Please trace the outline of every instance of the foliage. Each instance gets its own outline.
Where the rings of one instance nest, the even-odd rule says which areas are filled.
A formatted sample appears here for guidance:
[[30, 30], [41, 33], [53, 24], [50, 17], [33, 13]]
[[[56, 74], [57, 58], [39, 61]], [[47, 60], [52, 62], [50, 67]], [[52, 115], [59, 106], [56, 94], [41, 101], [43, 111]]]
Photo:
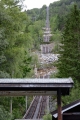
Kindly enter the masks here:
[[80, 68], [79, 70], [80, 64], [79, 60], [80, 56], [80, 48], [79, 50], [80, 46], [79, 48], [80, 44], [80, 14], [79, 10], [78, 10], [76, 5], [74, 5], [74, 7], [71, 12], [68, 16], [68, 18], [66, 22], [66, 25], [64, 30], [62, 42], [61, 41], [61, 46], [59, 54], [60, 54], [59, 61], [57, 66], [59, 70], [58, 75], [58, 77], [71, 77], [75, 80], [79, 81], [80, 76], [79, 72], [80, 74]]
[[13, 120], [17, 118], [22, 118], [23, 115], [25, 110], [26, 110], [25, 105], [25, 96], [23, 97], [12, 97], [12, 101], [13, 111], [12, 109]]
[[43, 120], [52, 120], [52, 115], [51, 114], [47, 114], [43, 116]]
[[50, 41], [54, 43], [52, 52], [55, 54], [57, 54], [59, 51], [59, 46], [61, 39], [61, 31], [57, 30], [55, 31], [57, 32], [54, 32], [50, 40]]
[[[20, 96], [18, 97], [0, 97], [0, 105], [3, 105], [1, 106], [0, 106], [0, 110], [5, 113], [0, 114], [2, 117], [3, 115], [3, 119], [6, 115], [6, 119], [4, 120], [9, 120], [10, 117], [10, 120], [13, 120], [19, 118], [19, 119], [23, 117], [25, 113], [26, 109], [26, 105], [25, 107], [26, 101], [25, 96], [21, 96], [23, 97]], [[29, 97], [28, 97], [27, 102], [27, 106], [28, 108], [32, 100], [32, 96], [31, 96]], [[10, 105], [11, 103], [10, 102], [12, 98], [12, 115], [10, 112]]]
[[[22, 12], [21, 9], [21, 5], [20, 7], [19, 2], [21, 2], [21, 0], [11, 0], [5, 1], [7, 0], [1, 0], [0, 3], [0, 21], [0, 61], [1, 65], [0, 70], [0, 77], [3, 78], [9, 77], [14, 78], [21, 78], [26, 76], [25, 71], [24, 69], [26, 69], [26, 73], [30, 71], [30, 68], [27, 68], [27, 67], [26, 62], [25, 65], [24, 65], [24, 61], [29, 61], [28, 62], [29, 65], [30, 63], [31, 59], [28, 59], [28, 57], [31, 57], [28, 54], [29, 49], [32, 47], [32, 38], [31, 38], [29, 33], [26, 33], [25, 28], [31, 23], [26, 23], [29, 22], [26, 13], [27, 12]], [[21, 65], [25, 66], [21, 71]], [[25, 53], [26, 50], [26, 55]], [[24, 59], [26, 58], [26, 60]], [[26, 57], [27, 56], [27, 59]]]
[[[33, 77], [34, 71], [33, 72], [34, 66], [36, 63], [38, 67], [38, 57], [31, 54], [36, 50], [34, 49], [40, 50], [40, 44], [42, 43], [43, 39], [43, 34], [42, 27], [44, 26], [46, 17], [46, 5], [45, 5], [40, 9], [34, 9], [23, 12], [22, 11], [21, 9], [23, 6], [19, 4], [24, 0], [0, 0], [0, 78], [29, 78]], [[80, 69], [79, 56], [80, 58], [79, 51], [79, 41], [78, 41], [80, 38], [79, 33], [80, 29], [79, 22], [80, 24], [78, 13], [79, 13], [77, 9], [76, 8], [76, 12], [72, 14], [72, 12], [69, 16], [69, 21], [67, 21], [67, 28], [64, 30], [67, 30], [63, 33], [63, 37], [66, 41], [66, 43], [63, 39], [61, 45], [63, 44], [61, 50], [65, 48], [65, 52], [66, 51], [68, 51], [66, 45], [69, 45], [69, 51], [70, 52], [63, 56], [58, 60], [63, 60], [62, 63], [64, 62], [66, 63], [61, 66], [62, 67], [61, 72], [61, 74], [59, 70], [58, 76], [61, 77], [66, 77], [70, 76], [75, 79], [79, 81], [79, 77], [80, 72], [79, 67]], [[57, 53], [59, 49], [58, 46], [60, 42], [61, 34], [60, 30], [61, 31], [63, 30], [65, 21], [66, 19], [65, 17], [70, 10], [70, 9], [74, 2], [76, 2], [80, 7], [80, 1], [78, 0], [63, 0], [50, 4], [50, 20], [52, 33], [53, 35], [50, 42], [54, 42], [55, 48], [54, 52]], [[22, 118], [24, 114], [25, 110], [25, 98], [23, 97], [13, 97], [13, 117], [12, 119], [18, 118]], [[1, 97], [0, 100], [0, 109], [1, 117], [0, 115], [1, 120], [6, 119], [4, 120], [9, 120], [10, 118], [10, 113], [9, 115], [10, 109], [10, 97]], [[63, 98], [63, 101], [67, 102], [63, 104], [65, 104], [72, 101], [76, 97], [78, 100], [78, 93], [80, 90], [77, 82], [71, 93], [70, 93], [72, 97]], [[51, 114], [44, 116], [44, 119], [51, 119]], [[64, 74], [64, 68], [68, 69], [67, 70]], [[66, 60], [67, 55], [71, 55]], [[62, 55], [64, 51], [60, 51]], [[77, 34], [75, 36], [74, 32], [75, 33]], [[73, 59], [73, 58], [77, 58], [78, 59]], [[70, 70], [72, 71], [70, 73], [69, 69]], [[76, 23], [76, 19], [78, 20]], [[74, 49], [74, 51], [70, 51]], [[66, 68], [70, 67], [70, 69]], [[29, 107], [29, 103], [28, 101], [28, 105]], [[59, 65], [58, 68], [60, 68]], [[65, 65], [66, 67], [63, 66]]]
[[37, 8], [33, 8], [35, 9], [27, 10], [27, 13], [31, 20], [33, 22], [37, 20], [39, 16], [40, 11], [41, 10]]
[[[61, 0], [50, 4], [49, 9], [50, 7], [50, 18], [51, 28], [52, 26], [53, 30], [57, 30], [57, 29], [62, 31], [64, 27], [66, 18], [68, 18], [66, 16], [70, 11], [70, 10], [74, 4], [75, 2], [77, 4], [80, 9], [80, 1], [78, 0]], [[53, 23], [53, 27], [52, 25]]]
[[5, 52], [6, 48], [7, 50], [8, 42], [5, 36], [5, 28], [3, 26], [3, 22], [6, 21], [7, 23], [8, 16], [4, 10], [3, 6], [2, 5], [1, 3], [0, 5], [0, 78], [10, 77], [8, 73], [4, 70], [2, 66], [6, 60]]
[[58, 74], [57, 72], [56, 77], [63, 78], [65, 78], [72, 77], [72, 78], [74, 81], [74, 86], [72, 90], [70, 92], [70, 96], [63, 97], [63, 104], [65, 104], [63, 105], [68, 104], [75, 100], [80, 99], [80, 94], [79, 96], [80, 90], [80, 79], [79, 81], [80, 75], [80, 68], [79, 70], [80, 66], [80, 59], [79, 61], [80, 57], [80, 11], [77, 7], [77, 5], [73, 5], [75, 6], [72, 8], [70, 13], [68, 14], [66, 23], [65, 28], [63, 32], [63, 39], [61, 41], [59, 54], [60, 54], [58, 61], [58, 63], [56, 65], [58, 69]]
[[6, 111], [3, 106], [0, 105], [0, 120], [11, 120], [11, 116], [10, 116], [9, 112]]
[[29, 25], [28, 30], [29, 31], [31, 36], [33, 39], [33, 49], [41, 50], [40, 49], [40, 44], [42, 40], [42, 34], [43, 36], [42, 30], [43, 24], [44, 26], [44, 21], [40, 20], [37, 21], [36, 21], [31, 25]]
[[40, 20], [44, 20], [43, 19], [45, 20], [46, 16], [46, 10], [47, 6], [45, 5], [43, 5], [42, 8], [38, 9], [39, 8], [30, 9], [32, 10], [27, 10], [27, 13], [30, 18], [32, 22]]
[[46, 16], [46, 10], [47, 6], [45, 5], [44, 4], [40, 10], [40, 14], [38, 19], [43, 20], [45, 20]]
[[75, 85], [72, 89], [71, 88], [70, 95], [68, 96], [62, 97], [63, 106], [64, 105], [66, 105], [79, 99], [80, 99], [80, 85], [76, 80]]
[[[30, 49], [32, 49], [33, 41], [32, 37], [30, 35], [29, 31], [26, 31], [26, 27], [28, 30], [28, 26], [32, 23], [29, 20], [27, 14], [26, 16], [26, 12], [22, 12], [21, 9], [22, 6], [19, 3], [22, 1], [20, 0], [7, 0], [9, 1], [4, 0], [0, 0], [0, 78], [20, 78], [27, 77], [29, 72], [29, 77], [33, 76], [32, 75], [32, 72], [30, 75], [30, 70], [32, 69], [30, 65], [31, 60], [31, 56], [29, 54]], [[25, 110], [25, 101], [24, 97], [15, 97], [17, 98], [13, 98], [13, 119], [19, 117], [19, 115], [22, 119], [23, 113]], [[0, 117], [1, 119], [2, 120], [2, 116], [4, 120], [9, 120], [9, 118], [10, 118], [8, 113], [10, 113], [10, 97], [1, 97], [0, 100], [0, 105], [2, 105], [2, 107], [0, 106], [1, 113], [2, 113]], [[6, 118], [5, 117], [6, 114]], [[6, 109], [3, 109], [4, 108]], [[9, 112], [6, 112], [7, 111]]]

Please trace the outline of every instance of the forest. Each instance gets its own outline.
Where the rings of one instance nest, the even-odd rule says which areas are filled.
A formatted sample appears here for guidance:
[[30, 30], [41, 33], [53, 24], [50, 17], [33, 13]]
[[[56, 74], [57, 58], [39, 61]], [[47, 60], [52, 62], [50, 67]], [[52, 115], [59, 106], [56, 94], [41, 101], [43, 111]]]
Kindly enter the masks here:
[[[22, 11], [23, 7], [23, 0], [0, 0], [0, 78], [33, 78], [35, 77], [34, 72], [35, 63], [38, 68], [40, 67], [40, 66], [38, 62], [38, 56], [32, 53], [36, 51], [40, 52], [40, 46], [43, 42], [43, 32], [42, 28], [45, 26], [46, 14], [46, 10], [47, 6], [43, 5], [40, 9], [36, 8], [29, 10]], [[72, 88], [69, 96], [62, 97], [63, 106], [73, 101], [74, 100], [80, 99], [80, 47], [80, 0], [60, 0], [49, 5], [49, 13], [50, 25], [52, 33], [53, 34], [50, 41], [54, 43], [53, 51], [51, 52], [58, 54], [60, 54], [58, 61], [50, 65], [55, 65], [57, 68], [57, 72], [54, 76], [52, 73], [51, 78], [57, 77], [58, 78], [62, 78], [71, 77], [74, 81], [74, 85], [73, 90]], [[25, 107], [26, 101], [25, 96], [23, 97], [1, 97], [0, 95], [0, 120], [13, 120], [17, 118], [22, 118], [24, 114], [26, 109]], [[11, 114], [10, 107], [10, 102], [12, 99], [13, 109]], [[28, 108], [32, 99], [32, 95], [31, 97], [28, 97]]]

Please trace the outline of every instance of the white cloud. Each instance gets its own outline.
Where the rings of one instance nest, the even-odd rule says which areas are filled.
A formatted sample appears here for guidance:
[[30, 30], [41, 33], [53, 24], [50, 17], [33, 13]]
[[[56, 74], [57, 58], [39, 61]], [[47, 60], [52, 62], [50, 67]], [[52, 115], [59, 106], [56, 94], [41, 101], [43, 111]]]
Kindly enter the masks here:
[[49, 6], [49, 4], [55, 2], [56, 1], [60, 1], [58, 0], [25, 0], [24, 3], [25, 6], [26, 4], [27, 8], [28, 9], [37, 8], [41, 8], [44, 4], [45, 5]]

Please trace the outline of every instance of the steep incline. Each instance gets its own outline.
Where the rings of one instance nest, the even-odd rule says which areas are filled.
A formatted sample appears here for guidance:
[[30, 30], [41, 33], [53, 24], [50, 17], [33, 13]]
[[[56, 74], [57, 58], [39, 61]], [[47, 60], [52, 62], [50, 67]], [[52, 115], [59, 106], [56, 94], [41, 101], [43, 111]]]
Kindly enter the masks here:
[[[57, 56], [56, 56], [52, 54], [51, 53], [53, 46], [51, 46], [50, 41], [50, 37], [52, 36], [51, 34], [49, 20], [49, 7], [47, 7], [46, 13], [47, 11], [46, 19], [46, 23], [44, 29], [43, 27], [44, 31], [43, 38], [43, 43], [45, 43], [41, 45], [41, 52], [40, 54], [38, 53], [39, 62], [43, 64], [42, 65], [43, 67], [45, 63], [47, 64], [48, 62], [48, 64], [56, 60], [57, 60]], [[30, 106], [26, 112], [23, 118], [26, 119], [41, 119], [46, 113], [44, 112], [49, 111], [49, 96], [35, 96], [35, 97], [32, 102]], [[34, 69], [35, 74], [35, 78], [49, 78], [52, 72], [56, 70], [55, 66], [54, 68], [54, 65], [52, 69], [44, 69], [44, 66], [41, 70], [37, 70], [36, 65], [35, 67], [35, 71]], [[42, 57], [43, 55], [44, 57]], [[44, 58], [44, 60], [42, 59]]]

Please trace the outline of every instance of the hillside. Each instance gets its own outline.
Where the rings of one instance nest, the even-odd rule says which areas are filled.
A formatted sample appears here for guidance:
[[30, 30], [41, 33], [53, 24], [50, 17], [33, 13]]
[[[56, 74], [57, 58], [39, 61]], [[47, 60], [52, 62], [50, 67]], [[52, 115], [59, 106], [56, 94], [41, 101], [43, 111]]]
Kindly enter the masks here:
[[[57, 29], [62, 30], [64, 26], [65, 20], [65, 16], [69, 13], [72, 6], [72, 5], [76, 3], [79, 8], [80, 8], [80, 0], [61, 0], [50, 4], [49, 6], [50, 24], [53, 31]], [[32, 10], [27, 10], [27, 14], [30, 18], [32, 21], [39, 20], [45, 20], [46, 18], [46, 7], [48, 6], [44, 5], [43, 6], [43, 7], [39, 9], [38, 8], [30, 9]]]
[[[76, 3], [79, 9], [80, 7], [80, 0], [61, 0], [50, 4], [49, 7], [49, 16], [51, 36], [50, 41], [51, 45], [53, 48], [50, 54], [46, 56], [45, 57], [46, 54], [42, 56], [40, 56], [41, 64], [39, 64], [38, 57], [41, 53], [40, 44], [44, 44], [43, 39], [43, 35], [44, 33], [43, 28], [45, 28], [46, 24], [46, 10], [47, 6], [45, 5], [40, 9], [36, 8], [22, 12], [21, 10], [22, 6], [19, 6], [18, 2], [21, 0], [0, 0], [0, 78], [33, 78], [34, 76], [34, 72], [35, 64], [38, 69], [39, 73], [44, 73], [44, 69], [46, 73], [51, 72], [51, 74], [55, 68], [55, 72], [56, 70], [56, 62], [52, 63], [54, 56], [50, 56], [53, 54], [59, 54], [62, 37], [62, 33], [63, 33], [67, 16], [70, 12], [74, 3]], [[0, 97], [0, 112], [3, 114], [0, 114], [0, 120], [13, 120], [17, 118], [22, 118], [26, 108], [25, 107], [26, 101], [25, 97]], [[69, 42], [69, 46], [71, 42], [71, 44], [73, 49], [70, 50], [72, 50], [72, 54], [75, 58], [78, 56], [78, 58], [76, 61], [77, 65], [75, 63], [75, 67], [79, 68], [77, 69], [73, 69], [74, 63], [71, 70], [75, 70], [74, 76], [76, 74], [79, 80], [80, 70], [80, 51], [80, 46], [79, 46], [77, 47], [79, 52], [77, 52], [73, 53], [73, 51], [75, 47], [75, 42], [77, 41], [80, 40], [80, 28], [78, 28], [78, 32], [75, 30], [76, 26], [80, 27], [80, 22], [75, 22], [76, 24], [74, 30], [74, 34], [71, 34], [73, 29], [73, 27], [70, 32], [67, 30], [70, 34], [70, 38], [68, 38]], [[72, 101], [72, 100], [80, 98], [80, 93], [79, 95], [80, 87], [80, 83], [76, 82], [75, 81], [75, 85], [70, 94], [71, 98], [69, 96], [64, 99], [64, 98], [61, 99], [65, 102], [62, 104], [66, 104]], [[32, 97], [28, 97], [28, 107], [29, 107]], [[70, 23], [74, 25], [74, 22], [72, 18], [70, 22]], [[10, 108], [11, 107], [12, 109], [11, 101], [13, 104], [13, 111]], [[75, 37], [74, 44], [74, 48], [73, 45], [73, 38]], [[51, 77], [53, 77], [57, 76], [53, 73]], [[68, 33], [66, 36], [66, 40], [69, 35]], [[69, 51], [67, 55], [68, 55], [71, 51]], [[76, 45], [77, 46], [78, 45], [78, 41]], [[78, 19], [79, 21], [79, 17], [78, 15]], [[78, 38], [77, 36], [76, 34], [78, 34]], [[80, 41], [79, 41], [79, 45], [80, 45]], [[77, 56], [77, 54], [75, 53], [79, 53]], [[73, 62], [75, 62], [74, 58]], [[72, 60], [71, 62], [70, 66], [72, 63]], [[43, 63], [45, 63], [44, 67]], [[41, 71], [42, 69], [43, 67], [43, 71]], [[71, 72], [67, 72], [65, 73], [69, 73]], [[12, 111], [13, 113], [13, 115], [12, 116]], [[64, 67], [65, 69], [65, 64]]]

